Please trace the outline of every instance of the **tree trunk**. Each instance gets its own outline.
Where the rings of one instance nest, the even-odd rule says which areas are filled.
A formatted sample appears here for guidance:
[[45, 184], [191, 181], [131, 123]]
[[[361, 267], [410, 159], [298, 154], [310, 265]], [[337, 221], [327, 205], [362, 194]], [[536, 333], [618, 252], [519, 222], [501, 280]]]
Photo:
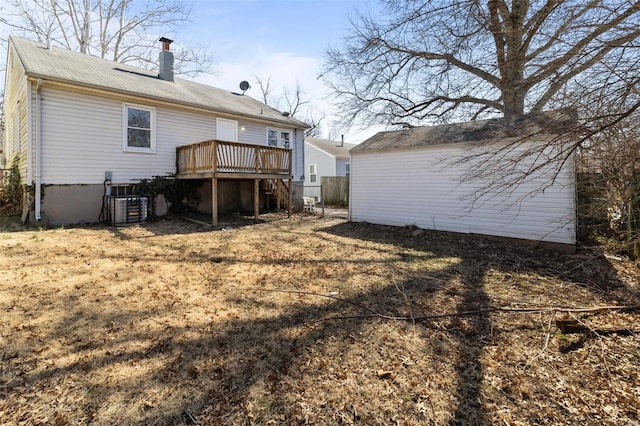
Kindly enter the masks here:
[[638, 171], [634, 170], [632, 174], [632, 181], [631, 183], [632, 191], [628, 206], [627, 231], [627, 239], [629, 242], [628, 254], [632, 259], [636, 259], [640, 258], [640, 237], [639, 233], [640, 223], [640, 174]]
[[524, 114], [525, 97], [526, 93], [522, 93], [517, 89], [507, 88], [503, 90], [504, 102], [504, 115], [507, 120], [520, 115]]
[[84, 0], [83, 5], [84, 10], [83, 11], [82, 20], [83, 18], [80, 40], [80, 49], [81, 53], [88, 53], [89, 42], [90, 38], [90, 4], [89, 0]]

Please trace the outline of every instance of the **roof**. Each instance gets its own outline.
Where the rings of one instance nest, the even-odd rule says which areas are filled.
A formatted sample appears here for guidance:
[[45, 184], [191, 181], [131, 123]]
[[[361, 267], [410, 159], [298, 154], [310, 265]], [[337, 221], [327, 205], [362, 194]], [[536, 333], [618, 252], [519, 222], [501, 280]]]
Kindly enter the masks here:
[[538, 134], [558, 134], [569, 127], [575, 125], [575, 119], [567, 111], [555, 111], [553, 112], [524, 115], [511, 120], [503, 118], [435, 126], [416, 127], [399, 130], [379, 132], [355, 147], [351, 152], [368, 151], [382, 151], [398, 149], [416, 148], [436, 145], [458, 143], [476, 143], [518, 138], [529, 135]]
[[344, 143], [328, 140], [316, 138], [306, 137], [305, 142], [321, 150], [338, 159], [349, 159], [350, 155], [349, 151], [358, 145], [354, 144]]
[[205, 109], [218, 112], [277, 122], [299, 128], [307, 128], [311, 126], [290, 116], [285, 116], [279, 111], [248, 96], [178, 78], [173, 81], [167, 81], [160, 78], [157, 73], [128, 65], [57, 47], [47, 48], [44, 44], [12, 36], [10, 39], [28, 76], [48, 80], [104, 90]]

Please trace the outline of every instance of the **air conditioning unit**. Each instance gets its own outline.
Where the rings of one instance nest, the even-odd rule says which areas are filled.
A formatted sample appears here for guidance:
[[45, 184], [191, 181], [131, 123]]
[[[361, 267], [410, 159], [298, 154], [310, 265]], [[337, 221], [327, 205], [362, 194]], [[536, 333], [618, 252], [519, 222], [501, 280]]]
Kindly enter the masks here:
[[147, 219], [148, 213], [148, 200], [146, 197], [134, 196], [129, 196], [125, 197], [112, 197], [109, 201], [109, 216], [113, 225], [118, 225], [143, 222]]

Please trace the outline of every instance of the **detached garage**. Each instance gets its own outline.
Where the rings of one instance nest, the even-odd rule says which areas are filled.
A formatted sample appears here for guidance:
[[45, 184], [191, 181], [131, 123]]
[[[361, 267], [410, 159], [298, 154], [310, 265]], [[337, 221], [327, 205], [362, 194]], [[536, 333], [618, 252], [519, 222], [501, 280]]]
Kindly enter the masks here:
[[559, 137], [562, 124], [547, 118], [543, 126], [539, 117], [535, 122], [528, 118], [506, 127], [503, 120], [495, 120], [429, 127], [417, 127], [396, 131], [380, 132], [351, 150], [351, 184], [350, 220], [397, 226], [413, 225], [425, 229], [487, 235], [545, 242], [566, 245], [570, 248], [575, 245], [576, 226], [575, 211], [575, 162], [568, 143]]

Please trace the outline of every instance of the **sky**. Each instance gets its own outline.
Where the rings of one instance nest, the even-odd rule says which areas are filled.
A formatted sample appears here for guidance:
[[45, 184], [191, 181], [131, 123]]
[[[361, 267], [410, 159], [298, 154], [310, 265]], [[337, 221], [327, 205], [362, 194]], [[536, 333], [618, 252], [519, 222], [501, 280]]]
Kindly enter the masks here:
[[[207, 44], [214, 55], [217, 75], [202, 75], [196, 78], [197, 81], [237, 92], [240, 81], [245, 80], [252, 84], [247, 94], [260, 100], [262, 96], [256, 81], [256, 76], [264, 80], [271, 76], [271, 84], [276, 95], [285, 87], [292, 89], [299, 83], [310, 106], [316, 111], [313, 116], [317, 119], [322, 113], [327, 115], [321, 124], [322, 136], [327, 138], [334, 120], [331, 103], [327, 98], [330, 92], [324, 83], [317, 78], [323, 63], [324, 53], [329, 46], [339, 46], [349, 27], [348, 16], [356, 11], [375, 10], [376, 3], [366, 0], [216, 0], [212, 1], [194, 0], [192, 4], [192, 23], [174, 36], [176, 40], [188, 44]], [[382, 128], [365, 129], [353, 128], [345, 132], [345, 141], [357, 144]]]
[[[346, 142], [358, 143], [384, 128], [376, 127], [343, 129], [334, 125], [335, 117], [329, 98], [330, 91], [323, 81], [318, 78], [327, 48], [340, 46], [349, 30], [349, 17], [358, 11], [376, 14], [380, 6], [375, 0], [185, 0], [191, 8], [191, 21], [177, 30], [157, 35], [170, 37], [177, 44], [194, 47], [205, 46], [214, 57], [215, 74], [198, 76], [193, 79], [202, 83], [237, 92], [241, 81], [246, 80], [252, 87], [245, 93], [261, 101], [263, 97], [255, 77], [265, 81], [270, 78], [274, 102], [282, 94], [284, 88], [294, 91], [298, 83], [316, 121], [324, 115], [321, 125], [321, 137], [332, 137], [337, 141], [343, 133]], [[8, 27], [0, 22], [0, 38], [6, 39], [10, 32]], [[0, 12], [9, 5], [8, 0], [0, 0]], [[6, 60], [6, 46], [2, 46], [0, 53]], [[296, 118], [305, 119], [304, 111]], [[4, 72], [0, 76], [4, 82]]]

